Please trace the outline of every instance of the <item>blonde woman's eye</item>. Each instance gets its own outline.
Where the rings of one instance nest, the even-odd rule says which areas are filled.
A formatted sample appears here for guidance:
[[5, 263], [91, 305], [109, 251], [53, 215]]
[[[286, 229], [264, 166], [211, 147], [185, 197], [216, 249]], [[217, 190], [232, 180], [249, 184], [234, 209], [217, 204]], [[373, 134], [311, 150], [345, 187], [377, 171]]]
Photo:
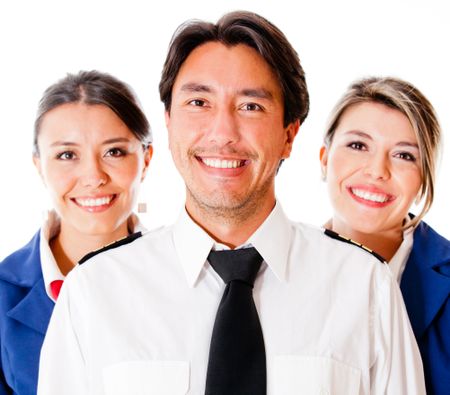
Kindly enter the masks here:
[[412, 162], [414, 162], [416, 161], [416, 157], [410, 153], [406, 152], [402, 152], [397, 154], [397, 157], [400, 159]]

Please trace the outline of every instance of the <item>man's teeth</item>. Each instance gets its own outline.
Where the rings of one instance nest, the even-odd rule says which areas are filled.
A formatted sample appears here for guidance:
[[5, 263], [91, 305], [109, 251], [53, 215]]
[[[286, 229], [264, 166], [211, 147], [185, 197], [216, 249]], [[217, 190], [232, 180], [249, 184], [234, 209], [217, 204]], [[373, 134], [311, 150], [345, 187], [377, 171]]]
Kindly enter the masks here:
[[352, 193], [358, 197], [365, 200], [381, 203], [383, 203], [389, 200], [389, 199], [388, 195], [384, 194], [372, 193], [367, 191], [356, 189], [352, 189]]
[[77, 203], [81, 206], [86, 207], [94, 207], [99, 206], [106, 205], [110, 203], [113, 197], [114, 196], [107, 196], [109, 197], [95, 198], [79, 199], [75, 199]]
[[216, 159], [206, 158], [202, 158], [202, 161], [206, 166], [216, 168], [223, 168], [221, 169], [230, 168], [236, 168], [240, 167], [244, 165], [245, 161], [241, 160], [226, 160]]

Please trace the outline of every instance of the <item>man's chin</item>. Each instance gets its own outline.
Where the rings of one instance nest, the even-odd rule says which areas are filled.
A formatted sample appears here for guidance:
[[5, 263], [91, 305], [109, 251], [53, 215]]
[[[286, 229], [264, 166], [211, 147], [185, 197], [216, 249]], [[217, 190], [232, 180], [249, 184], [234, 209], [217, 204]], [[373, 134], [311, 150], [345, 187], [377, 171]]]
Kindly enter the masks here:
[[248, 196], [240, 196], [227, 194], [211, 195], [206, 198], [203, 196], [196, 196], [191, 194], [191, 199], [188, 200], [199, 209], [202, 211], [206, 212], [210, 215], [213, 214], [217, 216], [233, 217], [236, 215], [241, 215], [243, 211], [245, 211], [250, 202]]

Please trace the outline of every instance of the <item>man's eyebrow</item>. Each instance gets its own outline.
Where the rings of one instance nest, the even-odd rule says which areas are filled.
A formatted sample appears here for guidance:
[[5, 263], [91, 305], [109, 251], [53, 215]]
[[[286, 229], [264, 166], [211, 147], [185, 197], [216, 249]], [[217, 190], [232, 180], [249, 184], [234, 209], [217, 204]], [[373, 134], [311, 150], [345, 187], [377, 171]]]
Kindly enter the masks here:
[[[262, 88], [246, 88], [239, 91], [239, 95], [243, 96], [263, 99], [267, 99], [269, 100], [273, 98], [273, 94], [269, 90]], [[202, 93], [200, 92], [211, 93], [215, 90], [210, 86], [199, 83], [191, 82], [185, 84], [181, 86], [180, 90], [183, 92], [197, 92]]]
[[256, 98], [265, 99], [273, 99], [273, 94], [269, 90], [262, 88], [248, 88], [240, 91], [240, 94], [244, 96]]
[[209, 93], [213, 91], [211, 87], [210, 86], [198, 83], [187, 83], [183, 85], [182, 85], [180, 89], [183, 92], [204, 92]]

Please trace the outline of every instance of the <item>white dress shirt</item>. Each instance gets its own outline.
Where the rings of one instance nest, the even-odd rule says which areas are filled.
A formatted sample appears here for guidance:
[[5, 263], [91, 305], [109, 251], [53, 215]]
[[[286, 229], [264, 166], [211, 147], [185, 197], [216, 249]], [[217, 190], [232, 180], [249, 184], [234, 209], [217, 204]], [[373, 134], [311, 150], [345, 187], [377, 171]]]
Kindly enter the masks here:
[[[152, 394], [165, 395], [204, 394], [209, 347], [215, 316], [225, 285], [206, 260], [215, 241], [183, 212], [174, 225], [148, 233], [131, 243], [99, 254], [75, 269], [69, 274], [54, 311], [42, 352], [38, 391], [39, 395], [137, 395]], [[264, 335], [267, 361], [268, 395], [313, 394], [410, 394], [425, 394], [421, 361], [398, 288], [387, 267], [363, 250], [328, 237], [318, 228], [289, 222], [278, 203], [271, 214], [248, 241], [263, 257], [264, 261], [255, 283], [254, 296]]]
[[[53, 281], [62, 280], [64, 281], [65, 277], [61, 272], [50, 248], [50, 241], [59, 234], [60, 230], [61, 221], [57, 213], [53, 210], [45, 211], [45, 217], [40, 232], [40, 253], [41, 267], [43, 275], [46, 292], [48, 296], [51, 300], [55, 301], [50, 285]], [[138, 217], [133, 213], [128, 220], [128, 227], [131, 233], [140, 231], [143, 232], [146, 230], [140, 222]]]

